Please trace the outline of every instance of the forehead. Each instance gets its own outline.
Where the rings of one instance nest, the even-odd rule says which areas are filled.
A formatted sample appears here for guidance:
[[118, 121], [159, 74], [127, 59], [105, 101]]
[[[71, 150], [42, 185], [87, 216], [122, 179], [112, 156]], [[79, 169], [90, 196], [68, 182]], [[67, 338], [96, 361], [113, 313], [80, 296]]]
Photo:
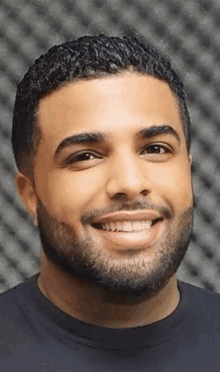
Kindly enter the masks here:
[[84, 81], [72, 82], [44, 98], [40, 104], [38, 114], [38, 119], [42, 134], [44, 147], [53, 155], [60, 141], [64, 138], [76, 133], [95, 130], [104, 131], [114, 135], [114, 133], [131, 135], [140, 127], [160, 124], [168, 124], [174, 127], [183, 133], [179, 109], [176, 98], [167, 83], [158, 79], [144, 75], [140, 75], [133, 73], [123, 75]]

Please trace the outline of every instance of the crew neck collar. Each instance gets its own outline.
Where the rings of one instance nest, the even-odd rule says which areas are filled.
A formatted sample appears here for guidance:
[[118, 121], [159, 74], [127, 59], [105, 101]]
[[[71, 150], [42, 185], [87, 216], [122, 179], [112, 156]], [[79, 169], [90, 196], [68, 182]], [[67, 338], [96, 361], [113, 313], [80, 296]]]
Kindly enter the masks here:
[[179, 281], [177, 282], [180, 295], [180, 301], [174, 312], [167, 317], [157, 322], [144, 326], [132, 328], [107, 328], [81, 321], [65, 313], [48, 300], [38, 287], [37, 283], [38, 273], [31, 277], [26, 283], [28, 285], [29, 297], [33, 306], [39, 311], [46, 322], [52, 324], [60, 329], [64, 336], [75, 339], [84, 343], [89, 344], [93, 347], [118, 349], [124, 347], [141, 348], [151, 347], [166, 342], [184, 329], [184, 325], [190, 320], [191, 316], [189, 300], [183, 282]]

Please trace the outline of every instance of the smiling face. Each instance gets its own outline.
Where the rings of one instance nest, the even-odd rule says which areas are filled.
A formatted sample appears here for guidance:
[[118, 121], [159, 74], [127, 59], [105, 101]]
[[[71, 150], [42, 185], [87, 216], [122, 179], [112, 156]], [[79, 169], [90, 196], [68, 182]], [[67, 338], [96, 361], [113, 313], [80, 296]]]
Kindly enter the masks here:
[[[25, 199], [26, 206], [32, 214], [36, 213], [44, 251], [49, 261], [73, 278], [82, 278], [101, 287], [110, 292], [121, 293], [125, 296], [150, 296], [164, 286], [175, 273], [187, 249], [192, 230], [193, 210], [193, 197], [191, 179], [191, 159], [188, 155], [183, 128], [176, 100], [168, 84], [155, 78], [133, 73], [128, 73], [123, 75], [94, 80], [71, 83], [43, 99], [40, 105], [38, 118], [43, 135], [36, 157], [34, 197]], [[119, 225], [112, 224], [117, 218], [110, 217], [103, 219], [107, 214], [118, 211], [131, 211], [142, 212], [140, 216], [136, 215], [118, 216]], [[125, 230], [124, 232], [108, 231], [109, 229]], [[104, 222], [98, 225], [94, 222]]]

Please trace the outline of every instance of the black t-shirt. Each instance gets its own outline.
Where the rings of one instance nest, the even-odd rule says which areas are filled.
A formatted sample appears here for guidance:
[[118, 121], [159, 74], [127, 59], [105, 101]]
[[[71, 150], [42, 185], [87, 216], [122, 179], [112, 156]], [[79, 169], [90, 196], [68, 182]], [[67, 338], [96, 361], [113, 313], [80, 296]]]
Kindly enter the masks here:
[[124, 372], [137, 371], [158, 372], [220, 372], [220, 295], [179, 281], [178, 283], [181, 299], [177, 308], [169, 317], [150, 325], [135, 328], [123, 329], [104, 328], [79, 321], [63, 312], [49, 301], [38, 288], [37, 283], [38, 273], [25, 282], [11, 289], [0, 295], [0, 372], [7, 372], [21, 371], [26, 372]]

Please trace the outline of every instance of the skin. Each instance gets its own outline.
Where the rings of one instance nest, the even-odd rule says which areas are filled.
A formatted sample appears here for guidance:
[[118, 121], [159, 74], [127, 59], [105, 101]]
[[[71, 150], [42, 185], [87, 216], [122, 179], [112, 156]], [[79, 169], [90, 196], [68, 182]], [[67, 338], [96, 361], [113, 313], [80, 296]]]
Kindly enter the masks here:
[[[38, 118], [44, 136], [36, 155], [35, 178], [35, 189], [28, 177], [18, 172], [15, 177], [15, 184], [22, 203], [39, 227], [42, 243], [40, 274], [38, 281], [39, 288], [48, 299], [67, 314], [86, 322], [105, 327], [124, 328], [141, 326], [155, 322], [168, 316], [178, 307], [180, 297], [177, 285], [176, 271], [187, 249], [192, 229], [193, 200], [191, 166], [192, 156], [188, 154], [183, 128], [176, 99], [168, 84], [155, 78], [129, 72], [119, 76], [71, 83], [43, 99], [39, 107]], [[96, 216], [101, 216], [113, 211], [121, 210], [124, 206], [134, 210], [145, 209], [154, 209], [162, 213], [164, 218], [160, 225], [160, 233], [155, 244], [145, 249], [121, 249], [116, 245], [100, 236], [99, 232], [86, 222], [89, 215], [91, 223]], [[101, 144], [78, 144], [63, 150], [54, 162], [54, 155], [57, 147], [63, 139], [74, 134], [96, 130], [109, 133], [109, 142]], [[178, 133], [180, 142], [171, 134], [162, 134], [150, 139], [135, 139], [134, 135], [140, 128], [168, 124]], [[104, 279], [100, 285], [95, 276], [86, 276], [71, 259], [72, 255], [83, 263], [83, 253], [98, 269]], [[68, 156], [87, 149], [93, 155], [75, 163], [64, 165]], [[51, 246], [53, 251], [63, 253], [65, 257], [61, 260], [51, 257]], [[119, 280], [118, 290], [112, 288], [116, 276]], [[169, 152], [160, 147], [148, 149], [150, 145], [166, 146]], [[176, 261], [170, 270], [168, 266], [174, 256]], [[131, 279], [130, 287], [126, 287], [125, 277]]]

